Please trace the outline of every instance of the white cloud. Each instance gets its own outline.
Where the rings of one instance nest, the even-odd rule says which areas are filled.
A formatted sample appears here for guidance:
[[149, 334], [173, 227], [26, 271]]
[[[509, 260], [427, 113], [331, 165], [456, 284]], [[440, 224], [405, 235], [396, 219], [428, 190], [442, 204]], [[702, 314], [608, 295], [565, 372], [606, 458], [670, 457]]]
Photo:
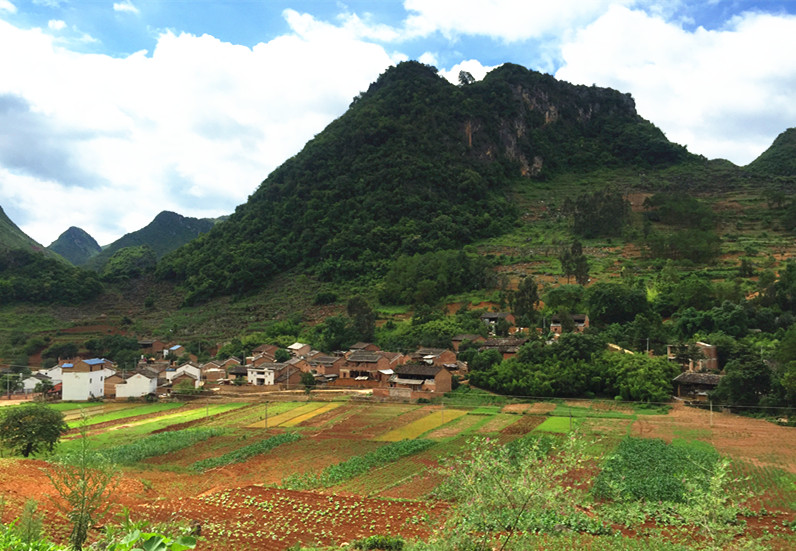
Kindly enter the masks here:
[[690, 151], [710, 158], [723, 157], [743, 166], [757, 157], [781, 131], [794, 124], [796, 115], [796, 17], [746, 13], [736, 16], [720, 30], [707, 30], [701, 27], [691, 32], [658, 17], [620, 7], [613, 7], [599, 19], [573, 36], [562, 48], [564, 64], [556, 74], [558, 78], [576, 83], [609, 86], [634, 95], [639, 113], [659, 126], [671, 140], [688, 146]]
[[17, 12], [16, 6], [9, 0], [0, 0], [0, 12], [4, 11], [13, 14]]
[[495, 68], [494, 66], [483, 66], [478, 60], [470, 59], [457, 64], [452, 67], [448, 70], [440, 70], [439, 74], [451, 82], [458, 85], [459, 83], [459, 72], [464, 71], [470, 73], [475, 79], [477, 81], [483, 79], [488, 72]]
[[117, 2], [113, 4], [114, 11], [126, 13], [138, 14], [139, 10], [130, 0], [126, 0], [123, 2]]
[[58, 31], [62, 30], [66, 27], [66, 23], [64, 21], [60, 20], [49, 20], [48, 23], [48, 28], [51, 30]]
[[412, 13], [405, 22], [407, 34], [411, 36], [427, 36], [437, 31], [447, 38], [455, 38], [463, 34], [485, 36], [509, 43], [548, 36], [560, 36], [574, 26], [581, 25], [594, 20], [612, 4], [634, 4], [636, 0], [559, 0], [551, 2], [520, 0], [405, 0], [404, 8]]
[[[402, 56], [392, 56], [379, 46], [359, 40], [351, 29], [330, 25], [291, 11], [284, 14], [293, 32], [249, 48], [224, 42], [208, 35], [161, 34], [151, 55], [142, 51], [124, 58], [78, 53], [59, 46], [55, 39], [40, 30], [21, 30], [0, 19], [0, 97], [8, 107], [4, 116], [15, 126], [0, 124], [0, 205], [27, 215], [14, 222], [45, 246], [71, 225], [82, 227], [103, 244], [144, 226], [161, 210], [173, 210], [188, 216], [215, 216], [230, 212], [250, 195], [267, 175], [346, 109], [351, 100]], [[23, 136], [29, 153], [20, 157]]]

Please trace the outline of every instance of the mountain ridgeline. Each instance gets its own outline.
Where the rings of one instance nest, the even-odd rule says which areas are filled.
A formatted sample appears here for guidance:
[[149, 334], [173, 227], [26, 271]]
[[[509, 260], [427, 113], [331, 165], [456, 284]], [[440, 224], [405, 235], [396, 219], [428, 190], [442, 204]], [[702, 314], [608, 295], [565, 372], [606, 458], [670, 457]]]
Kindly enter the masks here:
[[139, 230], [126, 234], [103, 249], [97, 254], [88, 259], [84, 264], [85, 268], [101, 271], [108, 263], [114, 255], [126, 248], [135, 248], [146, 247], [151, 250], [152, 256], [157, 259], [185, 244], [211, 229], [215, 223], [215, 220], [186, 217], [173, 212], [163, 211], [156, 216], [151, 223]]
[[92, 257], [99, 253], [102, 249], [95, 239], [85, 231], [80, 228], [72, 226], [64, 232], [52, 243], [46, 248], [59, 254], [73, 264], [79, 266], [84, 264]]
[[586, 171], [599, 166], [659, 167], [695, 158], [681, 146], [669, 142], [661, 131], [637, 114], [631, 96], [609, 89], [572, 85], [515, 65], [506, 64], [488, 74], [482, 81], [456, 87], [438, 75], [434, 68], [415, 62], [405, 62], [389, 69], [364, 93], [355, 98], [348, 111], [307, 144], [301, 152], [276, 169], [224, 224], [163, 258], [158, 267], [159, 276], [184, 284], [191, 303], [219, 295], [244, 293], [260, 287], [275, 273], [297, 267], [311, 271], [325, 281], [384, 274], [390, 262], [399, 256], [460, 247], [475, 240], [504, 233], [518, 216], [507, 194], [513, 182], [524, 179], [542, 179], [563, 171]]

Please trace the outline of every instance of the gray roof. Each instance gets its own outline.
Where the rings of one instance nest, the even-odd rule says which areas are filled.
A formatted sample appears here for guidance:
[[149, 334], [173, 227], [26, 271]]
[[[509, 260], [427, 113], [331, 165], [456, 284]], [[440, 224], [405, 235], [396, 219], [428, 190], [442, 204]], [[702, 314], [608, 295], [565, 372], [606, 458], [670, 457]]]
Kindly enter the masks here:
[[674, 382], [689, 384], [696, 384], [717, 386], [721, 380], [722, 375], [710, 373], [703, 373], [685, 372], [674, 378]]
[[357, 351], [353, 352], [348, 356], [347, 361], [355, 363], [377, 363], [381, 356], [375, 353], [362, 350]]
[[403, 377], [430, 378], [435, 377], [443, 368], [443, 367], [424, 364], [407, 364], [395, 367], [394, 371], [398, 376]]

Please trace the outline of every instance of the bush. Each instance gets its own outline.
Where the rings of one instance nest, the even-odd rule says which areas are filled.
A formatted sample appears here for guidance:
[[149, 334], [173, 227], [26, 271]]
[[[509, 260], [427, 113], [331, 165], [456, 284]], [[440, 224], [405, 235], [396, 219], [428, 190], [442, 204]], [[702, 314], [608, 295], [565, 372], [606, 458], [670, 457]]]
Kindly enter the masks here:
[[368, 550], [395, 551], [401, 551], [404, 546], [404, 541], [400, 536], [378, 535], [374, 535], [352, 542], [352, 546], [356, 549], [367, 551]]

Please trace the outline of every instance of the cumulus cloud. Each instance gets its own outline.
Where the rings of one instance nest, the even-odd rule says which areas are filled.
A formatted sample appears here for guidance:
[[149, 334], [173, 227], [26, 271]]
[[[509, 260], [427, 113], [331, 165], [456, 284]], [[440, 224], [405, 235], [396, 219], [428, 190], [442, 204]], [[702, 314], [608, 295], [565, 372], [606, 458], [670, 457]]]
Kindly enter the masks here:
[[292, 10], [284, 13], [292, 32], [250, 48], [225, 42], [208, 35], [164, 32], [151, 53], [141, 51], [123, 58], [69, 51], [40, 29], [23, 30], [0, 20], [0, 83], [0, 128], [13, 135], [11, 140], [0, 139], [0, 204], [9, 211], [27, 213], [26, 218], [14, 221], [37, 240], [47, 245], [70, 225], [81, 226], [103, 244], [144, 226], [161, 210], [173, 210], [189, 216], [216, 216], [231, 212], [274, 169], [346, 109], [353, 97], [402, 56], [391, 56], [382, 47], [360, 40], [352, 30], [327, 24]]
[[405, 22], [407, 34], [411, 36], [427, 36], [437, 31], [447, 38], [455, 38], [461, 34], [484, 36], [507, 42], [514, 42], [554, 35], [562, 35], [574, 26], [579, 26], [594, 20], [612, 4], [633, 4], [636, 0], [558, 0], [554, 2], [543, 2], [523, 0], [490, 0], [486, 2], [479, 0], [405, 0], [404, 7], [411, 13]]
[[127, 1], [114, 3], [113, 6], [114, 11], [119, 12], [137, 14], [139, 13], [139, 9], [128, 0]]
[[66, 23], [64, 21], [60, 20], [49, 20], [48, 23], [48, 28], [51, 30], [58, 31], [62, 30], [66, 27]]
[[17, 12], [17, 7], [9, 0], [0, 0], [0, 12], [15, 13]]
[[459, 72], [464, 71], [470, 73], [475, 79], [477, 81], [483, 79], [488, 72], [495, 68], [494, 66], [483, 66], [480, 61], [473, 59], [469, 59], [461, 62], [455, 65], [448, 70], [440, 70], [439, 74], [454, 84], [459, 84]]
[[749, 163], [767, 148], [776, 136], [796, 121], [796, 105], [793, 101], [796, 78], [796, 17], [747, 12], [735, 17], [715, 31], [700, 27], [688, 32], [679, 25], [643, 12], [616, 6], [574, 36], [562, 48], [563, 66], [556, 72], [556, 77], [575, 83], [609, 86], [633, 94], [641, 115], [657, 124], [671, 140], [688, 146], [690, 151], [712, 158], [723, 157], [741, 165]]

